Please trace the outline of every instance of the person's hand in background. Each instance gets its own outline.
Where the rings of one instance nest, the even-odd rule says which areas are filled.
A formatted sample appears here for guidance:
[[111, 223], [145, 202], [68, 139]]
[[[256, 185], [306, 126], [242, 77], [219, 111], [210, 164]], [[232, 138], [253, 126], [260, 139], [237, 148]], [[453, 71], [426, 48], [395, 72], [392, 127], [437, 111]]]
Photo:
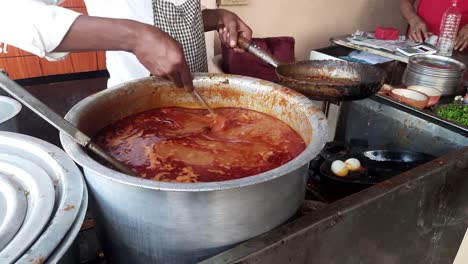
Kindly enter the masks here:
[[409, 28], [409, 38], [414, 41], [417, 42], [421, 43], [425, 41], [431, 35], [426, 24], [422, 18], [416, 15], [408, 21], [410, 27]]
[[250, 27], [244, 22], [235, 14], [229, 11], [222, 9], [207, 9], [203, 11], [203, 17], [205, 25], [205, 31], [217, 30], [220, 38], [221, 42], [225, 45], [232, 48], [237, 51], [242, 52], [244, 49], [239, 48], [237, 44], [238, 36], [240, 34], [244, 37], [250, 40], [252, 37], [252, 31]]
[[454, 49], [459, 51], [463, 51], [464, 49], [468, 47], [468, 24], [467, 24], [460, 30], [455, 41], [455, 44]]

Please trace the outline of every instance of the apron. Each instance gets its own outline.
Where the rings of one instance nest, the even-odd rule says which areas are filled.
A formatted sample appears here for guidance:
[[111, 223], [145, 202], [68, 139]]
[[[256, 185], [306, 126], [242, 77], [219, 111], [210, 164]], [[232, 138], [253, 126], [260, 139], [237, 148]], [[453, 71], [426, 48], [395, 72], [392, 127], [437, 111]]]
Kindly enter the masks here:
[[154, 25], [170, 35], [182, 45], [185, 57], [191, 72], [207, 72], [208, 70], [204, 31], [204, 27], [202, 17], [200, 0], [188, 0], [184, 3], [178, 6], [165, 0], [152, 0], [154, 17]]

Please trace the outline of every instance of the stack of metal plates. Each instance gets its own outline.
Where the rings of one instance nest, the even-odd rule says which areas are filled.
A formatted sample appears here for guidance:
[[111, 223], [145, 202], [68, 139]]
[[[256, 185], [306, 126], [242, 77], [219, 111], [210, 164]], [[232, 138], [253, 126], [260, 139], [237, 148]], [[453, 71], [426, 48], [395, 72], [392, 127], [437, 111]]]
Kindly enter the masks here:
[[456, 94], [458, 88], [462, 82], [466, 68], [464, 64], [456, 60], [446, 57], [435, 55], [415, 55], [410, 57], [407, 67], [403, 76], [403, 83], [407, 86], [417, 85], [434, 88], [440, 90], [443, 95], [452, 95]]
[[59, 148], [51, 144], [35, 138], [10, 132], [0, 132], [0, 263], [4, 264], [43, 263], [57, 263], [71, 246], [83, 222], [87, 206], [87, 195], [82, 174], [72, 160]]

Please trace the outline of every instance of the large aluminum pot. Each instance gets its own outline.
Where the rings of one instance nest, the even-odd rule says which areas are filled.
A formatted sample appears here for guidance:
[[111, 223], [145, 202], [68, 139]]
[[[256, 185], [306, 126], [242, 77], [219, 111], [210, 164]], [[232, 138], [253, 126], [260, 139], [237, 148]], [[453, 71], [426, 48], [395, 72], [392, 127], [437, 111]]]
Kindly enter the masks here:
[[[91, 197], [99, 233], [106, 255], [113, 264], [124, 263], [141, 264], [156, 263], [193, 263], [207, 258], [243, 241], [268, 231], [281, 224], [294, 214], [303, 200], [307, 175], [308, 162], [317, 155], [322, 148], [327, 137], [327, 122], [323, 113], [310, 101], [302, 95], [279, 85], [251, 78], [229, 75], [197, 74], [193, 83], [213, 107], [240, 107], [260, 111], [276, 117], [287, 123], [299, 133], [307, 144], [306, 150], [288, 163], [273, 170], [253, 176], [230, 181], [191, 184], [159, 182], [128, 176], [106, 167], [97, 162], [65, 134], [60, 135], [64, 149], [76, 162], [83, 166]], [[65, 118], [90, 135], [94, 135], [103, 127], [128, 115], [157, 107], [171, 106], [200, 107], [189, 93], [173, 87], [172, 83], [152, 78], [145, 78], [108, 89], [84, 99], [70, 110]]]

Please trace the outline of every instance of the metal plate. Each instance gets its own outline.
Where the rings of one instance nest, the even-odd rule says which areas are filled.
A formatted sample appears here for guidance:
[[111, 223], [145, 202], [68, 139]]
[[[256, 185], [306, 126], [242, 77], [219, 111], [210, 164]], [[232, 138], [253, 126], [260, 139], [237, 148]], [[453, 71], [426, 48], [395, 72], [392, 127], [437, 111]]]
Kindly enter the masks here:
[[[6, 153], [31, 162], [35, 164], [42, 170], [46, 172], [45, 178], [49, 179], [54, 185], [55, 189], [53, 193], [55, 200], [55, 205], [52, 212], [49, 216], [47, 225], [42, 229], [41, 236], [37, 238], [33, 245], [31, 245], [26, 252], [22, 254], [15, 264], [29, 263], [49, 263], [48, 259], [52, 254], [58, 258], [63, 254], [73, 241], [77, 234], [75, 226], [80, 226], [83, 220], [81, 216], [81, 211], [86, 211], [87, 205], [87, 197], [83, 178], [79, 169], [63, 150], [47, 142], [31, 137], [14, 133], [0, 132], [0, 153]], [[9, 263], [0, 258], [0, 264]]]
[[[88, 193], [86, 187], [83, 187], [83, 198], [81, 206], [79, 210], [78, 215], [75, 221], [67, 234], [60, 245], [55, 249], [53, 254], [47, 259], [47, 264], [52, 264], [57, 263], [60, 261], [64, 261], [62, 257], [68, 250], [72, 245], [81, 228], [83, 222], [85, 218], [87, 209], [88, 201]], [[30, 264], [28, 258], [23, 258], [16, 264]], [[63, 262], [66, 263], [68, 262]]]
[[20, 229], [3, 249], [0, 253], [0, 257], [1, 263], [9, 263], [13, 262], [29, 248], [41, 234], [44, 228], [48, 222], [53, 210], [55, 201], [55, 193], [52, 181], [44, 170], [34, 163], [16, 155], [2, 153], [0, 156], [0, 173], [7, 175], [11, 175], [10, 179], [20, 185], [27, 198], [27, 210], [26, 215]]
[[448, 72], [453, 71], [457, 71], [462, 72], [466, 70], [466, 66], [462, 63], [454, 59], [437, 55], [414, 55], [416, 56], [411, 56], [410, 60], [410, 64], [414, 64], [414, 66], [428, 69], [432, 69], [434, 71], [446, 71]]
[[0, 251], [10, 242], [20, 228], [26, 216], [27, 206], [27, 201], [24, 193], [20, 185], [9, 179], [13, 176], [0, 172], [0, 245]]

